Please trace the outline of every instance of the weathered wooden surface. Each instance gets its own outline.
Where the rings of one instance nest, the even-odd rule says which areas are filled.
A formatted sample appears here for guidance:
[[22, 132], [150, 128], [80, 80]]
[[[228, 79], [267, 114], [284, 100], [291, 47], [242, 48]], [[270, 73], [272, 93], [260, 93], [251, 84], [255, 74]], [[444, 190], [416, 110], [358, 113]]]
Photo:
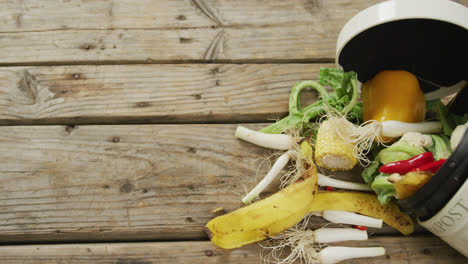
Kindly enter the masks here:
[[365, 8], [381, 1], [377, 0], [367, 1], [360, 0], [351, 2], [347, 0], [321, 1], [293, 0], [287, 2], [278, 0], [268, 1], [254, 0], [256, 1], [243, 0], [234, 2], [225, 0], [151, 0], [139, 1], [138, 5], [132, 0], [70, 1], [26, 1], [2, 1], [2, 32], [14, 32], [45, 31], [75, 29], [154, 29], [195, 28], [215, 26], [229, 26], [254, 25], [261, 26], [294, 23], [310, 24], [322, 23], [325, 17], [338, 19], [344, 22], [351, 13], [356, 13]]
[[[216, 215], [208, 211], [223, 206], [228, 212], [240, 206], [240, 198], [264, 173], [265, 167], [256, 175], [261, 159], [274, 153], [237, 140], [233, 136], [236, 123], [257, 122], [278, 118], [287, 114], [287, 98], [291, 87], [297, 80], [316, 79], [319, 67], [333, 65], [337, 35], [348, 19], [365, 8], [381, 1], [243, 0], [146, 0], [142, 1], [118, 0], [77, 1], [33, 0], [12, 1], [0, 0], [0, 126], [0, 204], [0, 263], [166, 263], [259, 263], [260, 248], [254, 245], [231, 251], [218, 249], [208, 242], [202, 226]], [[437, 238], [416, 227], [419, 235], [408, 237], [396, 236], [397, 232], [387, 226], [380, 230], [370, 229], [368, 233], [379, 234], [369, 241], [347, 243], [351, 246], [386, 246], [387, 257], [355, 260], [348, 263], [463, 263], [467, 260]], [[153, 241], [149, 243], [70, 244], [78, 242]], [[129, 123], [176, 123], [172, 125], [120, 125]], [[311, 228], [321, 227], [324, 221], [314, 216]], [[11, 244], [32, 244], [37, 242], [66, 243], [54, 245], [6, 245]], [[308, 93], [304, 101], [309, 102], [315, 98]], [[266, 124], [248, 124], [253, 129]], [[463, 5], [468, 6], [468, 0], [458, 0]]]
[[0, 34], [0, 65], [40, 65], [73, 64], [118, 64], [141, 63], [195, 62], [285, 62], [289, 61], [304, 62], [332, 61], [335, 51], [335, 39], [338, 34], [318, 33], [315, 25], [286, 25], [277, 27], [241, 28], [218, 28], [142, 30], [76, 30], [35, 32], [5, 33]]
[[[111, 63], [141, 63], [195, 61], [224, 61], [247, 62], [280, 61], [329, 61], [334, 58], [336, 39], [341, 28], [350, 18], [361, 10], [379, 1], [349, 1], [345, 0], [329, 1], [308, 1], [304, 0], [284, 1], [205, 1], [201, 0], [185, 1], [145, 1], [136, 5], [131, 1], [65, 1], [61, 3], [54, 1], [13, 1], [3, 4], [0, 14], [0, 65]], [[468, 1], [462, 0], [461, 3], [467, 5]]]
[[299, 0], [294, 2], [274, 1], [246, 1], [240, 2], [195, 0], [197, 1], [147, 1], [143, 4], [136, 5], [128, 1], [86, 1], [62, 3], [58, 7], [55, 1], [12, 2], [6, 6], [0, 37], [0, 64], [57, 63], [79, 63], [95, 61], [101, 63], [181, 61], [193, 60], [208, 61], [244, 61], [285, 60], [298, 59], [303, 60], [333, 58], [336, 38], [339, 29], [350, 17], [370, 4], [364, 1], [350, 5], [348, 1], [312, 2]]
[[[260, 263], [260, 254], [262, 250], [259, 246], [254, 245], [232, 250], [223, 250], [215, 247], [209, 242], [165, 242], [163, 243], [116, 243], [52, 245], [10, 246], [0, 247], [0, 263], [5, 264], [37, 264], [41, 263], [54, 264], [64, 263], [73, 264], [87, 263], [140, 264], [165, 263], [186, 263], [199, 264], [222, 263], [234, 263], [255, 264]], [[374, 258], [363, 258], [351, 260], [344, 263], [399, 264], [403, 263], [422, 264], [430, 263], [435, 264], [451, 264], [466, 263], [466, 259], [447, 245], [442, 243], [438, 238], [431, 236], [415, 236], [410, 238], [394, 237], [373, 237], [368, 241], [353, 242], [341, 244], [349, 246], [383, 246], [386, 250], [386, 256]]]
[[[275, 0], [242, 0], [233, 2], [228, 0], [147, 0], [139, 1], [137, 5], [133, 0], [105, 0], [93, 1], [79, 0], [75, 1], [35, 0], [10, 1], [2, 0], [0, 14], [1, 32], [22, 32], [64, 30], [74, 29], [158, 29], [195, 28], [217, 26], [223, 26], [238, 27], [244, 25], [264, 26], [293, 23], [318, 25], [335, 20], [344, 23], [354, 14], [383, 0], [335, 0], [331, 1], [319, 0], [291, 0], [287, 1]], [[339, 30], [342, 26], [334, 27], [334, 23], [327, 26], [334, 31]], [[455, 0], [464, 5], [468, 5], [468, 0]]]
[[[218, 122], [241, 122], [252, 121], [263, 122], [281, 117], [288, 113], [288, 97], [292, 86], [299, 80], [317, 79], [319, 67], [333, 67], [333, 64], [250, 64], [246, 65], [226, 64], [183, 64], [181, 65], [142, 65], [94, 66], [20, 67], [0, 68], [0, 124], [61, 124], [146, 123], [150, 122], [167, 123]], [[312, 100], [314, 93], [303, 92], [304, 98]]]
[[[121, 239], [136, 240], [207, 239], [202, 227], [216, 215], [208, 211], [221, 207], [229, 211], [239, 208], [241, 195], [247, 192], [263, 174], [263, 166], [256, 178], [257, 169], [263, 159], [273, 152], [234, 138], [235, 125], [120, 125], [116, 126], [28, 126], [0, 127], [0, 149], [6, 150], [0, 153], [0, 242], [43, 241], [92, 241]], [[382, 229], [370, 230], [382, 234], [397, 234], [395, 230], [389, 227]], [[316, 228], [325, 223], [322, 219], [315, 216], [312, 227]], [[263, 125], [250, 124], [250, 128], [258, 128]]]

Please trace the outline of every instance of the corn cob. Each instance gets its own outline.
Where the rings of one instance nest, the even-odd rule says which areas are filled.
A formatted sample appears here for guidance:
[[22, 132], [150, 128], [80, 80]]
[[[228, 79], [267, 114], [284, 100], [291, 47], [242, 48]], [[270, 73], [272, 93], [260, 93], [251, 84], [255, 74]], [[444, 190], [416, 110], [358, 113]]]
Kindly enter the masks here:
[[334, 171], [339, 170], [351, 170], [357, 162], [357, 159], [355, 153], [354, 145], [345, 141], [344, 139], [337, 134], [335, 129], [328, 120], [321, 124], [317, 135], [315, 147], [315, 161], [318, 166]]

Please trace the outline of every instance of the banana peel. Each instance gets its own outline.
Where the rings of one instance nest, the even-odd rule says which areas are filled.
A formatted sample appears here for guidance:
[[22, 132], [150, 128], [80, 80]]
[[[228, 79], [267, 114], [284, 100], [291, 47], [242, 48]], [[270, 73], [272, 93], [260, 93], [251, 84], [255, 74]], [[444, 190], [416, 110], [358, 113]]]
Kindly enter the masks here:
[[414, 224], [412, 220], [408, 215], [401, 212], [399, 207], [394, 203], [390, 202], [384, 205], [380, 203], [375, 195], [366, 193], [356, 192], [344, 192], [335, 191], [331, 192], [318, 192], [315, 198], [310, 205], [310, 212], [320, 212], [330, 210], [337, 210], [353, 212], [379, 219], [382, 219], [385, 223], [401, 232], [402, 234], [407, 235], [411, 234], [414, 230]]
[[227, 249], [237, 248], [241, 246], [259, 241], [282, 232], [294, 226], [306, 216], [309, 212], [311, 204], [317, 191], [318, 185], [316, 166], [312, 164], [309, 168], [298, 181], [290, 185], [276, 193], [264, 199], [232, 212], [215, 218], [208, 222], [205, 229], [212, 243], [222, 248]]
[[418, 190], [430, 180], [432, 176], [432, 172], [420, 171], [416, 171], [414, 172], [410, 172], [403, 176], [401, 180], [393, 184], [398, 197], [398, 199], [406, 199], [410, 197], [415, 194]]

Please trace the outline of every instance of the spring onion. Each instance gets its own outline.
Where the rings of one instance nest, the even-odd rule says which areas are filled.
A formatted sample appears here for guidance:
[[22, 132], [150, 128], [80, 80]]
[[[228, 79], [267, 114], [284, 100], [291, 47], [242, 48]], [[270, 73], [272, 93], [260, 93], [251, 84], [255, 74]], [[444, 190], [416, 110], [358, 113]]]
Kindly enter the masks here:
[[366, 191], [372, 191], [372, 190], [367, 184], [344, 181], [336, 179], [320, 174], [318, 174], [318, 184], [321, 186], [328, 186], [336, 188], [351, 190]]
[[274, 149], [279, 150], [287, 150], [292, 146], [293, 142], [292, 138], [288, 135], [282, 134], [270, 134], [258, 132], [247, 128], [242, 126], [238, 126], [235, 135], [236, 137], [262, 147]]

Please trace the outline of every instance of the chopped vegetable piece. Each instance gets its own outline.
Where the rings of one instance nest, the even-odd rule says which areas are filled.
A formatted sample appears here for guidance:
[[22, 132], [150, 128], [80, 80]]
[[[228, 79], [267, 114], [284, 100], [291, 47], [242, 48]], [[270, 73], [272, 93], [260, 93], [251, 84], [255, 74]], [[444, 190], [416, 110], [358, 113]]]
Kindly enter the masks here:
[[321, 216], [325, 219], [333, 223], [347, 224], [365, 226], [378, 228], [382, 228], [383, 221], [382, 219], [378, 219], [371, 217], [350, 212], [337, 210], [329, 210], [316, 214]]
[[447, 159], [440, 159], [438, 160], [433, 162], [427, 163], [421, 166], [411, 170], [412, 171], [429, 171], [433, 173], [434, 174], [440, 169], [446, 160]]
[[325, 190], [334, 190], [334, 188], [338, 188], [350, 190], [368, 191], [372, 191], [372, 190], [367, 184], [344, 181], [336, 179], [320, 174], [318, 174], [318, 182], [319, 186], [327, 186]]
[[452, 151], [454, 151], [460, 142], [468, 126], [468, 123], [466, 123], [462, 125], [458, 125], [454, 130], [452, 134], [450, 139], [451, 147]]
[[363, 232], [367, 229], [354, 230], [350, 228], [321, 228], [314, 231], [315, 235], [315, 243], [333, 243], [342, 241], [361, 240], [367, 240], [368, 238], [367, 232]]
[[348, 259], [368, 257], [374, 257], [381, 256], [385, 255], [385, 249], [382, 247], [369, 247], [365, 248], [347, 247], [329, 246], [321, 251], [320, 254], [321, 260], [320, 264], [334, 264]]
[[445, 159], [447, 159], [450, 155], [451, 154], [450, 145], [449, 139], [444, 135], [438, 136], [440, 135], [431, 135], [431, 136], [433, 143], [428, 149], [434, 154], [434, 160]]
[[426, 148], [432, 145], [433, 144], [432, 137], [429, 135], [422, 134], [418, 132], [408, 132], [403, 135], [399, 141], [404, 141], [409, 145], [416, 147], [419, 147]]
[[294, 142], [292, 138], [289, 135], [281, 134], [276, 135], [268, 134], [255, 131], [242, 126], [238, 126], [235, 133], [236, 137], [244, 140], [254, 144], [260, 146], [273, 149], [282, 150], [288, 150]]
[[270, 235], [274, 235], [284, 231], [294, 226], [309, 213], [309, 209], [317, 189], [317, 176], [316, 167], [312, 165], [306, 172], [300, 180], [290, 185], [276, 193], [264, 199], [227, 214], [215, 218], [208, 222], [205, 229], [212, 243], [222, 248], [229, 249], [236, 248], [265, 239]]
[[438, 114], [438, 118], [442, 124], [443, 132], [446, 136], [451, 136], [456, 126], [461, 125], [468, 122], [468, 113], [458, 115], [458, 114], [451, 112], [447, 106], [442, 103], [440, 99], [438, 99], [428, 102], [427, 107], [428, 110], [436, 110], [437, 114]]
[[224, 207], [219, 207], [210, 211], [212, 213], [220, 213], [224, 212]]
[[[286, 117], [260, 130], [264, 133], [279, 134], [290, 129], [300, 129], [312, 119], [325, 112], [325, 105], [332, 108], [345, 115], [349, 113], [348, 117], [354, 119], [361, 119], [361, 105], [357, 102], [358, 92], [357, 74], [354, 72], [344, 72], [338, 69], [325, 68], [321, 68], [319, 73], [320, 77], [319, 82], [311, 81], [304, 81], [296, 83], [293, 87], [289, 97], [289, 115]], [[305, 87], [310, 87], [316, 90], [320, 96], [319, 100], [306, 107], [301, 109], [300, 100], [300, 93]], [[335, 90], [329, 94], [326, 89], [321, 85], [330, 85]]]
[[333, 171], [340, 170], [349, 170], [353, 168], [357, 162], [357, 160], [354, 145], [347, 142], [337, 134], [335, 129], [331, 125], [329, 120], [322, 122], [318, 131], [315, 147], [315, 160], [318, 166], [329, 169]]
[[369, 228], [365, 227], [367, 226], [355, 225], [355, 228], [361, 230], [366, 230]]
[[[377, 74], [370, 80], [363, 84], [362, 88], [363, 116], [364, 121], [375, 120], [380, 122], [388, 120], [393, 120], [411, 123], [423, 122], [425, 115], [426, 103], [424, 94], [420, 88], [418, 79], [412, 74], [406, 71], [382, 71]], [[389, 138], [383, 140], [389, 140]]]
[[393, 138], [400, 137], [409, 132], [428, 133], [438, 133], [442, 131], [442, 127], [441, 123], [436, 121], [430, 122], [422, 122], [414, 123], [404, 122], [392, 120], [386, 121], [381, 121], [381, 134], [384, 142], [388, 141], [384, 137]]
[[427, 151], [421, 147], [415, 147], [408, 144], [404, 141], [398, 141], [389, 147], [384, 149], [379, 152], [378, 156], [381, 163], [385, 164], [403, 160], [406, 160], [423, 153]]
[[[324, 248], [320, 244], [325, 244], [343, 241], [358, 240], [367, 240], [368, 236], [366, 231], [349, 228], [322, 228], [314, 231], [305, 229], [292, 228], [272, 238], [279, 242], [269, 246], [263, 246], [264, 249], [271, 249], [269, 253], [262, 256], [262, 263], [283, 263], [326, 264], [332, 264], [340, 262], [347, 259], [378, 256], [385, 254], [385, 249], [380, 247], [364, 248], [340, 247], [331, 246]], [[287, 247], [287, 253], [283, 250]]]
[[416, 193], [420, 188], [430, 180], [432, 176], [432, 172], [425, 172], [420, 171], [416, 172], [410, 172], [403, 177], [403, 179], [393, 184], [396, 191], [396, 197], [399, 199], [406, 199], [410, 197]]
[[253, 202], [275, 179], [279, 176], [284, 167], [288, 164], [290, 157], [290, 152], [288, 151], [277, 159], [268, 173], [245, 197], [243, 197], [242, 201], [244, 204], [248, 204]]
[[392, 174], [386, 179], [391, 183], [396, 183], [402, 180], [403, 178], [400, 174], [396, 173]]
[[342, 192], [337, 191], [333, 192], [318, 192], [315, 198], [310, 205], [310, 212], [320, 212], [330, 210], [336, 210], [354, 212], [364, 215], [383, 220], [387, 224], [401, 232], [402, 234], [407, 235], [411, 234], [414, 230], [414, 226], [413, 222], [409, 216], [400, 211], [399, 207], [395, 203], [391, 202], [384, 205], [380, 203], [375, 195], [367, 193], [357, 192]]
[[380, 165], [380, 161], [379, 156], [375, 156], [377, 157], [372, 161], [370, 165], [364, 169], [361, 175], [361, 176], [367, 184], [371, 184], [374, 180], [377, 175], [379, 175], [379, 171], [378, 170]]
[[372, 184], [371, 183], [371, 187], [375, 192], [377, 196], [377, 197], [381, 204], [387, 204], [395, 194], [395, 189], [393, 185], [388, 180], [389, 176], [386, 174], [379, 174], [374, 180]]
[[382, 173], [390, 174], [397, 173], [401, 175], [405, 174], [410, 171], [423, 165], [434, 161], [434, 157], [432, 152], [426, 152], [421, 154], [420, 154], [410, 159], [395, 162], [386, 164], [380, 167], [379, 170]]

